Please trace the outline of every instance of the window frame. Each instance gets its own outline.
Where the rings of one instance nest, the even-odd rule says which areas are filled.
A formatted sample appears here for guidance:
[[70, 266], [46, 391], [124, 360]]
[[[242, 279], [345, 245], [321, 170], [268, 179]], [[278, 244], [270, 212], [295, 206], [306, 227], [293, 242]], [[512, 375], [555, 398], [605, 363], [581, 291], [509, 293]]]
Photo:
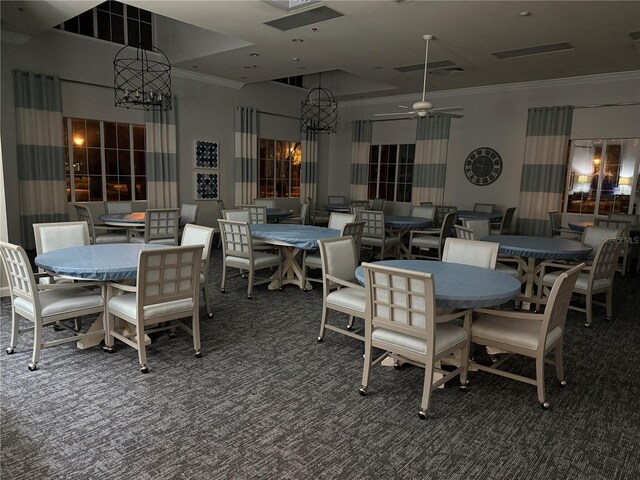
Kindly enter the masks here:
[[[385, 198], [385, 200], [394, 202], [411, 203], [413, 184], [413, 176], [415, 165], [415, 143], [405, 143], [401, 144], [371, 144], [369, 152], [369, 161], [367, 165], [369, 172], [371, 172], [373, 148], [377, 149], [377, 162], [376, 166], [377, 176], [374, 183], [369, 176], [367, 183], [367, 195], [369, 200], [377, 198]], [[393, 200], [386, 197], [380, 197], [380, 183], [382, 152], [384, 146], [389, 147], [395, 147], [396, 151], [395, 168], [393, 184]], [[398, 184], [409, 186], [409, 199], [398, 200]], [[411, 166], [411, 174], [406, 176], [410, 177], [410, 181], [400, 181], [400, 169], [401, 165]], [[407, 156], [407, 163], [401, 164], [400, 159], [403, 152], [403, 148], [406, 152]], [[372, 197], [369, 193], [370, 187], [373, 182], [376, 186], [375, 195]], [[409, 154], [412, 150], [413, 154], [410, 159]], [[392, 184], [388, 180], [384, 184]]]
[[[145, 157], [145, 172], [144, 176], [145, 184], [145, 198], [137, 198], [136, 179], [142, 175], [136, 175], [135, 162], [135, 151], [142, 151], [134, 149], [134, 126], [144, 127], [146, 137], [146, 126], [142, 124], [127, 123], [114, 121], [90, 119], [74, 117], [63, 117], [63, 120], [66, 125], [67, 137], [67, 145], [64, 145], [67, 154], [66, 159], [69, 165], [69, 174], [65, 174], [65, 180], [69, 178], [70, 194], [67, 198], [67, 203], [75, 203], [80, 201], [90, 203], [108, 201], [107, 180], [107, 176], [113, 176], [106, 173], [106, 160], [105, 123], [111, 123], [115, 125], [128, 125], [129, 145], [127, 150], [129, 154], [131, 201], [147, 201], [147, 183], [148, 177], [146, 165], [146, 144], [144, 149]], [[74, 160], [73, 153], [74, 148], [73, 137], [73, 130], [72, 125], [74, 120], [78, 120], [86, 122], [99, 122], [100, 142], [101, 180], [102, 200], [93, 200], [90, 196], [88, 200], [77, 200], [76, 197]], [[125, 149], [116, 148], [117, 152]], [[85, 144], [85, 149], [89, 148]], [[86, 176], [91, 176], [89, 172]]]
[[[302, 142], [298, 140], [284, 140], [261, 137], [257, 139], [257, 192], [257, 198], [266, 199], [289, 198], [300, 198], [300, 192], [302, 181], [301, 173], [302, 167], [302, 161], [299, 165], [295, 165], [293, 155], [288, 155], [288, 177], [287, 181], [288, 187], [288, 196], [277, 196], [277, 182], [278, 178], [276, 174], [278, 161], [276, 157], [277, 146], [277, 142], [300, 145], [300, 155], [302, 158]], [[272, 189], [273, 195], [268, 197], [262, 196], [261, 187], [261, 182], [263, 179], [268, 180], [269, 178], [261, 176], [261, 160], [265, 160], [273, 163], [273, 178]], [[272, 142], [273, 148], [273, 159], [264, 158], [260, 155], [261, 150], [260, 146], [262, 141]], [[299, 168], [299, 182], [298, 187], [299, 191], [297, 196], [292, 195], [294, 186], [292, 180], [294, 177], [293, 172], [294, 168]]]

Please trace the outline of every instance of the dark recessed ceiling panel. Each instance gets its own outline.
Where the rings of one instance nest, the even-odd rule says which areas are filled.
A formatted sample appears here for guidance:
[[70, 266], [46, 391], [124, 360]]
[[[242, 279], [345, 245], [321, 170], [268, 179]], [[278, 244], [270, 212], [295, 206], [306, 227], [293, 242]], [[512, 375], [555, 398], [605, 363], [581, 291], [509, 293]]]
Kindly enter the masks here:
[[561, 42], [561, 43], [542, 45], [511, 50], [491, 53], [499, 59], [504, 59], [528, 56], [542, 54], [552, 53], [570, 50], [574, 50], [574, 48], [569, 42]]
[[325, 6], [316, 8], [267, 22], [265, 24], [283, 31], [288, 31], [293, 29], [318, 23], [336, 18], [342, 17], [342, 14]]

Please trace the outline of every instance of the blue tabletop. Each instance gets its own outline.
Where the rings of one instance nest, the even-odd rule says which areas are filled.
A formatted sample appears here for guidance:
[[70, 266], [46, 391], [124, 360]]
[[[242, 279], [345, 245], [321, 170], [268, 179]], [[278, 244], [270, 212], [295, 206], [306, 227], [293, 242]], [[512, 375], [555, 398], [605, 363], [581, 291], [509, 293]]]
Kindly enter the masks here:
[[385, 221], [385, 226], [388, 228], [424, 228], [429, 226], [433, 223], [431, 219], [420, 217], [407, 216], [385, 215], [384, 219]]
[[503, 215], [499, 213], [493, 213], [473, 211], [463, 210], [458, 210], [457, 213], [458, 218], [477, 219], [482, 219], [486, 218], [492, 221], [497, 221], [501, 220]]
[[[592, 221], [580, 221], [576, 222], [569, 222], [568, 224], [569, 228], [577, 232], [583, 232], [587, 226], [593, 226], [594, 222]], [[640, 226], [632, 225], [630, 229], [630, 236], [635, 237], [640, 236]]]
[[333, 211], [338, 212], [349, 213], [350, 211], [350, 205], [348, 204], [325, 204], [324, 207], [327, 211]]
[[332, 229], [307, 225], [287, 224], [252, 224], [250, 227], [252, 237], [262, 239], [273, 240], [291, 245], [291, 246], [305, 250], [314, 250], [318, 248], [317, 240], [340, 237], [340, 230]]
[[[436, 301], [438, 307], [456, 308], [489, 307], [502, 304], [508, 301], [515, 295], [520, 292], [521, 285], [518, 280], [508, 275], [494, 270], [461, 264], [420, 260], [387, 260], [374, 263], [378, 264], [434, 274]], [[364, 284], [364, 270], [360, 265], [355, 272], [356, 277], [360, 283]]]
[[284, 218], [288, 217], [292, 215], [292, 211], [288, 210], [270, 207], [266, 209], [267, 215], [269, 217], [280, 219], [278, 218]]
[[128, 213], [118, 213], [104, 214], [99, 217], [103, 222], [115, 223], [136, 224], [144, 225], [145, 221], [146, 212], [132, 212]]
[[118, 281], [126, 279], [136, 278], [139, 252], [146, 248], [157, 248], [166, 247], [165, 245], [147, 244], [121, 243], [123, 244], [103, 244], [71, 247], [52, 251], [38, 255], [34, 260], [37, 266], [48, 272], [85, 279], [104, 281]]
[[559, 237], [550, 238], [546, 237], [511, 235], [491, 235], [481, 239], [487, 241], [495, 242], [500, 244], [499, 252], [503, 254], [510, 255], [543, 259], [575, 259], [586, 258], [593, 249], [589, 246], [576, 241]]

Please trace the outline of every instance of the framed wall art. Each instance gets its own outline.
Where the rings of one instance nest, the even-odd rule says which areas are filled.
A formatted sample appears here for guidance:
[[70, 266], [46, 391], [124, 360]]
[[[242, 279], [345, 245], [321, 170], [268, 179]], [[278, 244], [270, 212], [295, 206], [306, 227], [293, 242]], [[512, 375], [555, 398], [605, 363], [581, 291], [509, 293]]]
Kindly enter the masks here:
[[219, 185], [219, 173], [208, 170], [194, 170], [194, 200], [215, 200], [220, 198]]
[[194, 168], [219, 169], [219, 143], [215, 141], [195, 140]]

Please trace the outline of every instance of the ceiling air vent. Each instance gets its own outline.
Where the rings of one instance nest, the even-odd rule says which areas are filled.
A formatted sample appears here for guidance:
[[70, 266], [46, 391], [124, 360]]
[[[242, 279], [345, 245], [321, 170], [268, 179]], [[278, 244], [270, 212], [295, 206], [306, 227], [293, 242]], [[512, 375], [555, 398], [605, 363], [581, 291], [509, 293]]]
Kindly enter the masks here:
[[567, 42], [563, 42], [559, 43], [529, 47], [493, 53], [491, 54], [500, 59], [504, 59], [535, 55], [542, 54], [553, 53], [562, 51], [573, 50], [573, 46]]
[[[429, 62], [427, 65], [427, 70], [431, 72], [439, 70], [459, 69], [463, 71], [462, 67], [448, 60], [442, 60], [444, 61]], [[393, 69], [402, 73], [406, 73], [416, 71], [423, 71], [424, 67], [424, 63], [412, 65], [396, 67]]]
[[282, 31], [286, 31], [301, 27], [318, 23], [343, 16], [344, 15], [325, 6], [316, 8], [264, 23]]
[[630, 37], [635, 41], [636, 41], [640, 40], [640, 31], [636, 31], [634, 32], [629, 32]]
[[320, 3], [320, 0], [263, 0], [264, 2], [281, 9], [289, 12], [300, 9], [301, 8], [308, 7], [315, 4]]

